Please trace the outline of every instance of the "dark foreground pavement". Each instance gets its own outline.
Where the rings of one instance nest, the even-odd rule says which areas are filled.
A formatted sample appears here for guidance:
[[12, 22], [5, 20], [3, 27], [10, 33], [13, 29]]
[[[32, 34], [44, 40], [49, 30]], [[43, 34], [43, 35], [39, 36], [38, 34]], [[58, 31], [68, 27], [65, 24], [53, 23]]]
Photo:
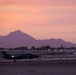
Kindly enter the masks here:
[[76, 75], [76, 60], [67, 60], [69, 61], [61, 60], [57, 61], [59, 60], [48, 60], [46, 61], [19, 61], [15, 62], [11, 61], [4, 62], [0, 62], [0, 75]]

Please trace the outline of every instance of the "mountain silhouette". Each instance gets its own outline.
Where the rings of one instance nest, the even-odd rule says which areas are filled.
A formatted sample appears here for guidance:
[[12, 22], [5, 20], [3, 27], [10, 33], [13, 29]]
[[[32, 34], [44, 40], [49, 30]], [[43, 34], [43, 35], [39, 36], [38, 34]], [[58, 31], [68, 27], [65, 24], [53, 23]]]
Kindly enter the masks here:
[[75, 47], [76, 45], [76, 44], [69, 42], [67, 42], [61, 39], [56, 39], [52, 38], [52, 39], [41, 40], [37, 40], [31, 36], [27, 34], [22, 32], [23, 31], [18, 30], [13, 32], [12, 32], [5, 36], [3, 36], [1, 37], [0, 35], [0, 47], [16, 47], [25, 46], [29, 47], [36, 46], [34, 47], [44, 46], [48, 45], [52, 47], [60, 47], [62, 45], [69, 47]]
[[34, 45], [34, 43], [36, 40], [34, 38], [27, 34], [22, 32], [19, 30], [17, 30], [17, 31], [9, 33], [8, 35], [3, 37], [3, 38], [0, 39], [0, 46], [3, 47], [8, 47], [13, 46], [13, 47], [26, 46], [31, 46], [31, 44]]

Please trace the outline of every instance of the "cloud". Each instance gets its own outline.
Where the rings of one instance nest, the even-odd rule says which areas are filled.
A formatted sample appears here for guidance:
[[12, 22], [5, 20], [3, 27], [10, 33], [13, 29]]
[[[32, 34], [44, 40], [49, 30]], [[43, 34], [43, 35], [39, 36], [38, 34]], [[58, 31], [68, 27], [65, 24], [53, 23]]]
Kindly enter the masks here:
[[14, 12], [12, 11], [17, 12], [28, 12], [26, 11], [31, 12], [38, 12], [42, 11], [53, 10], [66, 9], [66, 10], [69, 9], [73, 10], [76, 9], [76, 0], [0, 0], [0, 11], [10, 11]]
[[15, 5], [10, 5], [12, 6], [8, 5], [6, 6], [0, 6], [0, 11], [4, 11], [5, 12], [9, 11], [10, 13], [10, 11], [13, 12], [18, 11], [16, 12], [21, 11], [25, 10], [20, 7]]
[[26, 5], [31, 6], [47, 6], [52, 5], [50, 6], [55, 5], [55, 6], [60, 5], [58, 6], [63, 5], [61, 6], [65, 5], [67, 6], [68, 5], [74, 5], [72, 6], [76, 5], [76, 0], [0, 0], [0, 4], [13, 5], [11, 4], [16, 5], [24, 5], [28, 6]]

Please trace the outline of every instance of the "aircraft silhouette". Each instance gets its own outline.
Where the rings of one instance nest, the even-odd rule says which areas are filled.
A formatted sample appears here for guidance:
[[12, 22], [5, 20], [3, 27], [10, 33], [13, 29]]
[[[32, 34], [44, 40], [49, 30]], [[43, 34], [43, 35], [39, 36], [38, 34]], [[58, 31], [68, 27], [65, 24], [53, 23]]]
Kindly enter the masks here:
[[[2, 50], [3, 56], [4, 54], [3, 58], [10, 59], [10, 60], [14, 60], [15, 63], [16, 61], [16, 59], [29, 59], [38, 58], [40, 56], [32, 53], [20, 53], [16, 54], [18, 53], [12, 54], [8, 53], [8, 51], [4, 50], [3, 52]], [[13, 51], [12, 50], [12, 52], [13, 52]]]

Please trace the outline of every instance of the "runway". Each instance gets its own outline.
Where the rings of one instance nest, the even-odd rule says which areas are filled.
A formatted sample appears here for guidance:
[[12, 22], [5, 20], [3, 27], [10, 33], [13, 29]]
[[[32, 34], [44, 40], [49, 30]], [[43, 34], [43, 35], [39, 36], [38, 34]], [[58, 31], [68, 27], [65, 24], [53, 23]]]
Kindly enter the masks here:
[[37, 59], [39, 60], [34, 59], [34, 60], [29, 61], [31, 60], [17, 60], [17, 62], [13, 62], [13, 60], [3, 60], [1, 61], [0, 59], [0, 75], [76, 75], [76, 60], [41, 60]]
[[76, 75], [76, 57], [75, 59], [76, 56], [71, 56], [67, 58], [64, 57], [66, 56], [43, 56], [43, 57], [35, 59], [30, 59], [16, 60], [16, 62], [12, 61], [14, 60], [3, 59], [5, 58], [0, 58], [0, 75]]

